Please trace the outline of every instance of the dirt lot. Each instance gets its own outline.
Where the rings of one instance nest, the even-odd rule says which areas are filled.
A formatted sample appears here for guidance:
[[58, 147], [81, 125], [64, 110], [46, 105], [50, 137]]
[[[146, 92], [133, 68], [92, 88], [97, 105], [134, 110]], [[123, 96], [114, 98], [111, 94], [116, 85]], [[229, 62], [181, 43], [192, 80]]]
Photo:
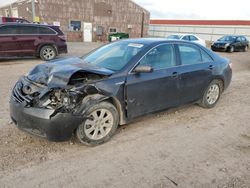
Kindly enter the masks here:
[[[34, 66], [42, 62], [36, 59], [3, 60], [0, 64], [0, 172], [0, 187], [127, 187], [165, 187], [169, 188], [176, 187], [215, 188], [245, 188], [250, 187], [250, 119], [249, 113], [250, 109], [250, 52], [246, 53], [239, 52], [231, 54], [219, 53], [233, 60], [234, 74], [231, 86], [226, 90], [217, 106], [211, 110], [203, 109], [195, 105], [190, 105], [141, 118], [128, 125], [120, 127], [117, 133], [111, 141], [103, 145], [94, 148], [83, 146], [73, 139], [68, 142], [54, 143], [28, 135], [18, 130], [9, 120], [8, 101], [11, 89], [18, 77], [24, 74]], [[75, 43], [69, 45], [70, 55], [83, 54], [101, 44], [90, 44]]]

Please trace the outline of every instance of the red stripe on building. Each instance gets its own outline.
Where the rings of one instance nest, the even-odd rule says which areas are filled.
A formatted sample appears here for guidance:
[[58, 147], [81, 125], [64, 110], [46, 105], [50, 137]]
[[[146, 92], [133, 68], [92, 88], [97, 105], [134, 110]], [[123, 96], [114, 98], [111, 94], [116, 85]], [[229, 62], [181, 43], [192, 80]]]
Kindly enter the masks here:
[[249, 25], [250, 27], [250, 20], [150, 20], [150, 24], [163, 25]]

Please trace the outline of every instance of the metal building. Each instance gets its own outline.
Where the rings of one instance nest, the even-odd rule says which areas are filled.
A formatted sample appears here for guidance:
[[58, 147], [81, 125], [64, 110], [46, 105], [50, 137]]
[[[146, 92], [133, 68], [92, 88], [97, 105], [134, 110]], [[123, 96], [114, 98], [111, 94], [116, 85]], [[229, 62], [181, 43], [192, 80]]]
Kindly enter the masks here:
[[[122, 32], [127, 33], [134, 38], [136, 37], [147, 36], [150, 17], [150, 13], [139, 5], [130, 0], [35, 0], [36, 19], [35, 20], [41, 23], [45, 23], [59, 25], [63, 31], [67, 34], [68, 41], [84, 41], [88, 42], [95, 41], [106, 41], [109, 33]], [[4, 7], [0, 7], [0, 16], [22, 17], [32, 22], [32, 6], [31, 0], [17, 0], [16, 2]]]
[[152, 20], [150, 21], [149, 32], [149, 36], [154, 37], [165, 37], [174, 33], [186, 34], [190, 33], [195, 34], [207, 41], [212, 41], [216, 40], [224, 35], [245, 35], [249, 40], [250, 38], [250, 21], [248, 20]]

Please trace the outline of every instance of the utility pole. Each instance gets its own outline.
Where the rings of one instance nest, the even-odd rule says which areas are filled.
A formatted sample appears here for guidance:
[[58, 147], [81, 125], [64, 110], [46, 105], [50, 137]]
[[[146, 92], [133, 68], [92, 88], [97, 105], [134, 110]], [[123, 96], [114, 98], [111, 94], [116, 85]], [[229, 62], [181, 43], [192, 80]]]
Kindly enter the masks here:
[[36, 16], [35, 11], [35, 0], [31, 0], [32, 8], [32, 20], [34, 23], [35, 19], [35, 14]]
[[143, 10], [142, 17], [141, 30], [141, 38], [145, 37], [144, 36], [144, 24], [145, 14]]

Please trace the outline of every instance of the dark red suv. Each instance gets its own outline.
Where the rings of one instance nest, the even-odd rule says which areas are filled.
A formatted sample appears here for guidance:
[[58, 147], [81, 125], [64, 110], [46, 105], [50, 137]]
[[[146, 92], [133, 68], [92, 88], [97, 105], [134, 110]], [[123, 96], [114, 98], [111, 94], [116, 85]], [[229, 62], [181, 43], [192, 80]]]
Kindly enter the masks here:
[[43, 25], [35, 24], [13, 23], [8, 23], [4, 24], [0, 24], [0, 57], [27, 56], [35, 56], [39, 57], [44, 60], [51, 60], [55, 58], [59, 54], [63, 53], [67, 53], [67, 46], [65, 36], [58, 26]]

